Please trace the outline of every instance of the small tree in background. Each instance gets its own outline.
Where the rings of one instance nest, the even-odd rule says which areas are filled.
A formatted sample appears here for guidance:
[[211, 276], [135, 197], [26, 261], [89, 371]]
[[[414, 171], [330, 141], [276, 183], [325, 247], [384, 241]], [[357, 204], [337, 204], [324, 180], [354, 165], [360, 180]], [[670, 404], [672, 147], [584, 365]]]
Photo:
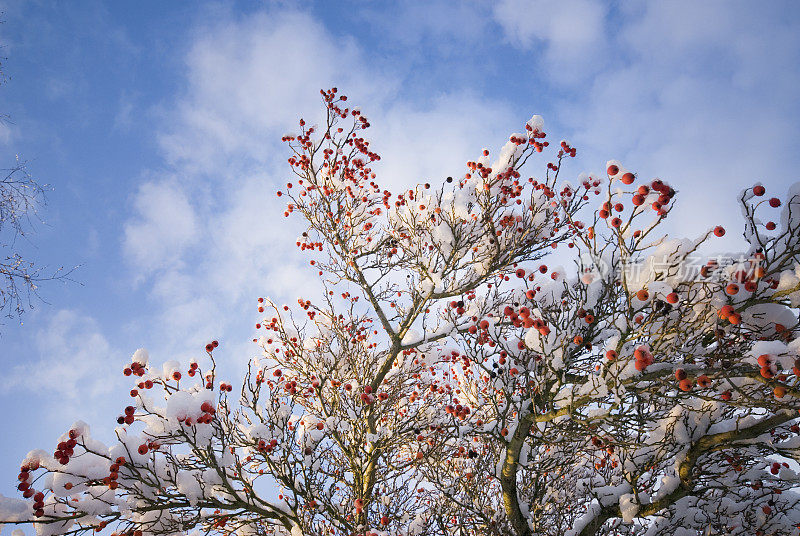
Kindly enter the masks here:
[[[371, 167], [379, 158], [362, 134], [370, 122], [333, 89], [322, 93], [328, 118], [320, 129], [300, 122], [300, 133], [284, 137], [293, 154], [288, 160], [295, 177], [278, 195], [289, 199], [285, 215], [299, 214], [308, 224], [296, 245], [307, 254], [324, 292], [290, 307], [259, 298], [259, 355], [240, 384], [220, 380], [215, 365], [216, 342], [208, 343], [206, 363], [150, 365], [147, 352], [139, 349], [124, 372], [134, 383], [111, 447], [92, 438], [85, 423], [77, 423], [61, 437], [53, 453], [33, 450], [22, 462], [18, 488], [29, 503], [5, 501], [7, 522], [35, 522], [40, 535], [109, 531], [118, 535], [205, 533], [252, 535], [387, 535], [792, 534], [800, 520], [798, 485], [800, 378], [797, 307], [800, 303], [800, 185], [784, 199], [766, 198], [762, 184], [741, 193], [747, 248], [739, 254], [702, 259], [700, 246], [725, 232], [721, 227], [701, 232], [698, 239], [668, 239], [657, 231], [676, 200], [676, 192], [663, 180], [644, 181], [612, 160], [604, 177], [581, 175], [574, 185], [559, 179], [563, 163], [577, 152], [567, 141], [549, 148], [541, 119], [535, 116], [492, 160], [487, 150], [460, 176], [395, 194], [381, 188]], [[550, 157], [542, 178], [524, 177], [522, 166], [541, 153]], [[568, 268], [546, 262], [557, 245]], [[761, 223], [779, 210], [779, 223]]]
[[39, 184], [28, 171], [24, 162], [17, 159], [13, 167], [0, 171], [3, 175], [0, 179], [0, 277], [3, 281], [0, 285], [0, 309], [8, 318], [21, 317], [25, 310], [32, 307], [32, 298], [38, 295], [38, 285], [43, 281], [68, 278], [68, 274], [60, 268], [51, 274], [25, 257], [19, 250], [19, 242], [26, 241], [35, 221], [39, 221], [38, 207], [44, 203], [47, 186]]
[[[45, 194], [49, 187], [38, 182], [29, 172], [24, 161], [17, 158], [9, 169], [0, 169], [0, 311], [10, 318], [21, 317], [25, 310], [33, 307], [33, 298], [38, 296], [38, 285], [44, 281], [58, 280], [67, 281], [72, 270], [65, 271], [62, 267], [52, 271], [38, 265], [20, 252], [20, 243], [27, 240], [35, 222], [41, 222], [37, 209], [45, 203]], [[0, 86], [6, 82], [2, 59], [0, 57]], [[0, 126], [10, 122], [10, 115], [0, 112]]]

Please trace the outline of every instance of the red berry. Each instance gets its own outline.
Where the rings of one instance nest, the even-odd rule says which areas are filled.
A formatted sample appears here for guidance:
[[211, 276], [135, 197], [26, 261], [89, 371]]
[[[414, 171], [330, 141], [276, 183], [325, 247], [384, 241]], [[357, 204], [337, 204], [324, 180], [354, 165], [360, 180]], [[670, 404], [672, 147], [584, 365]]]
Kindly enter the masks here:
[[769, 205], [774, 208], [780, 207], [781, 203], [780, 199], [776, 198], [771, 198], [769, 201]]
[[607, 167], [607, 174], [610, 176], [614, 176], [618, 174], [619, 172], [619, 167], [613, 164]]
[[725, 230], [722, 226], [719, 226], [715, 227], [713, 232], [717, 237], [721, 237], [725, 235]]

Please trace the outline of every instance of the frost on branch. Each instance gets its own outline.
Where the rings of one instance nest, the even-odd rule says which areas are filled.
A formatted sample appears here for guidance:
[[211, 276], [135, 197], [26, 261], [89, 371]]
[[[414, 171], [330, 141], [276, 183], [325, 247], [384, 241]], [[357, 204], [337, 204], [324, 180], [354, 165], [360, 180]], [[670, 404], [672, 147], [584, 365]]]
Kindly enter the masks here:
[[[363, 134], [370, 121], [334, 90], [322, 91], [327, 117], [322, 127], [300, 123], [300, 132], [286, 136], [293, 177], [277, 195], [288, 200], [285, 215], [299, 214], [308, 225], [297, 241], [324, 289], [322, 295], [301, 297], [290, 307], [259, 297], [255, 356], [239, 383], [217, 378], [218, 343], [210, 342], [203, 361], [154, 363], [139, 349], [123, 372], [133, 380], [129, 403], [121, 403], [115, 444], [106, 446], [91, 438], [88, 426], [78, 422], [59, 439], [53, 452], [34, 451], [22, 462], [18, 488], [28, 503], [3, 503], [4, 521], [35, 521], [39, 533], [58, 534], [108, 530], [123, 535], [206, 533], [257, 535], [468, 535], [709, 534], [792, 534], [800, 520], [797, 462], [800, 458], [798, 305], [800, 301], [800, 185], [783, 198], [769, 197], [760, 183], [740, 194], [747, 249], [713, 257], [706, 253], [726, 230], [718, 225], [688, 238], [665, 237], [658, 229], [679, 197], [666, 180], [639, 178], [616, 159], [607, 162], [604, 176], [585, 174], [564, 182], [562, 166], [577, 152], [566, 140], [550, 148], [541, 118], [535, 116], [492, 157], [488, 150], [469, 162], [464, 173], [393, 193], [378, 185], [379, 157]], [[534, 179], [522, 167], [543, 158], [542, 175]]]

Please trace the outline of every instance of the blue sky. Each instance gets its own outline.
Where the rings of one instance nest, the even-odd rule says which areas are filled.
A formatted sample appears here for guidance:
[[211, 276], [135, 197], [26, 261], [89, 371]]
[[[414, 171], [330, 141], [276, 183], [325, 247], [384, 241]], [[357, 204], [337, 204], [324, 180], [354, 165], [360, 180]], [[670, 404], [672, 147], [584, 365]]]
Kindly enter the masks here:
[[[225, 370], [233, 380], [256, 348], [251, 343], [258, 295], [289, 303], [302, 294], [313, 298], [314, 280], [293, 249], [299, 221], [285, 220], [274, 192], [289, 174], [281, 138], [301, 116], [311, 120], [322, 110], [318, 89], [337, 86], [371, 118], [373, 146], [384, 156], [379, 171], [383, 184], [396, 187], [463, 172], [463, 163], [485, 147], [495, 150], [533, 114], [542, 114], [551, 137], [568, 139], [579, 151], [566, 174], [601, 170], [612, 157], [646, 177], [663, 177], [680, 191], [671, 230], [691, 237], [718, 223], [739, 230], [738, 191], [760, 179], [777, 196], [800, 177], [800, 99], [800, 10], [795, 2], [747, 2], [542, 0], [380, 2], [376, 1], [318, 2], [0, 2], [5, 21], [0, 27], [8, 83], [0, 88], [0, 111], [10, 113], [15, 123], [0, 127], [0, 167], [8, 167], [18, 153], [40, 180], [54, 187], [26, 251], [45, 266], [79, 266], [73, 277], [82, 284], [46, 284], [34, 309], [0, 327], [0, 386], [0, 493], [13, 497], [18, 463], [31, 448], [53, 449], [56, 437], [77, 419], [88, 421], [97, 437], [108, 439], [130, 388], [119, 372], [137, 347], [147, 347], [154, 362], [202, 356], [204, 343], [219, 338]], [[545, 167], [536, 162], [529, 173], [538, 175]], [[738, 232], [725, 237], [734, 247]]]

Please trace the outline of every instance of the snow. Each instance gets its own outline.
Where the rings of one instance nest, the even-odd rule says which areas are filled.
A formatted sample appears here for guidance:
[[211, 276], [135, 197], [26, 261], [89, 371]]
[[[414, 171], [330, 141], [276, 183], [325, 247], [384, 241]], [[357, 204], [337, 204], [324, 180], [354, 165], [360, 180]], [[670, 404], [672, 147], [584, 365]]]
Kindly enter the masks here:
[[544, 118], [540, 115], [533, 115], [530, 120], [526, 123], [533, 131], [537, 131], [542, 132], [544, 129]]
[[585, 513], [576, 519], [573, 523], [572, 528], [565, 533], [565, 536], [576, 536], [599, 515], [602, 509], [602, 508], [595, 498], [590, 504]]
[[142, 347], [134, 352], [132, 358], [132, 362], [138, 363], [142, 365], [147, 365], [149, 358], [149, 354], [147, 350]]
[[619, 503], [620, 512], [624, 523], [631, 523], [638, 513], [639, 507], [635, 494], [631, 493], [627, 493], [620, 496]]

